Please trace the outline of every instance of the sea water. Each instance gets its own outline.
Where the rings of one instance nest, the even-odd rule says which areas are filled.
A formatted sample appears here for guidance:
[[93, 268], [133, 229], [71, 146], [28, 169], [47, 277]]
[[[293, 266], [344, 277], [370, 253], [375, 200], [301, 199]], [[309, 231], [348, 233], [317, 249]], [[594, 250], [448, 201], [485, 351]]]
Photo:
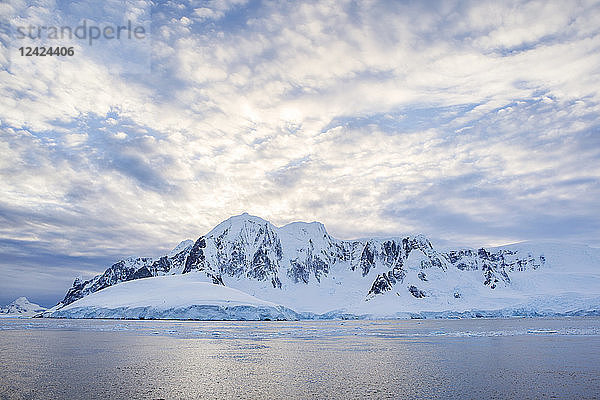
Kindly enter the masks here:
[[428, 398], [479, 399], [600, 398], [600, 318], [584, 318], [360, 321], [230, 322], [15, 319], [0, 319], [0, 399], [191, 399], [198, 398], [298, 399]]

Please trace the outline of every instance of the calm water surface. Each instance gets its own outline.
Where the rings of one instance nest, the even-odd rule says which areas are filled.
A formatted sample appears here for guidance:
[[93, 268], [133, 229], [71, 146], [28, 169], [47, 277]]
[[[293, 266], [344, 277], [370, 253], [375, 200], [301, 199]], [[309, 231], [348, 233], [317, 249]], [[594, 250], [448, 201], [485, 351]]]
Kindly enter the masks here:
[[0, 399], [131, 399], [247, 398], [251, 399], [364, 398], [452, 398], [481, 399], [600, 398], [600, 317], [547, 319], [381, 321], [219, 322], [68, 320], [22, 320], [0, 319]]

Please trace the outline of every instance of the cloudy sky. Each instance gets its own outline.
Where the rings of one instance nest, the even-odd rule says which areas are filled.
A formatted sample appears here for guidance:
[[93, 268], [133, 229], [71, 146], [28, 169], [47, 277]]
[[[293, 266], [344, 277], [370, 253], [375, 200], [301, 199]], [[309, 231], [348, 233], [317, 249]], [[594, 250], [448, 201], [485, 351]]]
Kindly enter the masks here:
[[[77, 275], [87, 277], [100, 272], [116, 260], [129, 255], [160, 256], [184, 238], [197, 238], [223, 219], [245, 211], [280, 225], [298, 220], [323, 222], [334, 237], [345, 238], [425, 233], [440, 245], [496, 245], [527, 240], [578, 242], [600, 247], [600, 4], [596, 1], [439, 1], [194, 1], [13, 1], [1, 1], [0, 110], [0, 305], [23, 294], [47, 306], [57, 302]], [[21, 57], [15, 29], [21, 26], [75, 26], [84, 20], [101, 27], [129, 20], [149, 31], [143, 40], [55, 40], [50, 44], [74, 46], [73, 57]], [[47, 44], [36, 38], [26, 45]]]

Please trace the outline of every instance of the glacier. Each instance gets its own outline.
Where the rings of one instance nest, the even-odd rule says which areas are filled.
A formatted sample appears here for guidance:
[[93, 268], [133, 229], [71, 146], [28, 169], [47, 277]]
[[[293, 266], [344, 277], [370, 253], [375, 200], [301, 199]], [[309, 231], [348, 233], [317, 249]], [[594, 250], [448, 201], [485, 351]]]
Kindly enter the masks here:
[[254, 297], [235, 289], [204, 282], [197, 272], [181, 275], [155, 277], [123, 282], [94, 293], [57, 310], [52, 313], [53, 318], [101, 318], [124, 319], [241, 320], [297, 320], [302, 317], [292, 310]]
[[[555, 243], [521, 243], [497, 247], [437, 249], [425, 235], [354, 240], [340, 240], [329, 235], [323, 224], [298, 222], [278, 227], [261, 218], [244, 213], [227, 219], [196, 240], [185, 240], [164, 256], [155, 259], [147, 257], [128, 258], [118, 262], [90, 280], [76, 279], [62, 301], [46, 312], [44, 316], [65, 317], [219, 319], [291, 319], [338, 318], [445, 318], [567, 315], [596, 315], [600, 313], [600, 250], [586, 246]], [[132, 304], [122, 291], [112, 297], [119, 302], [102, 304], [111, 298], [98, 296], [120, 287], [131, 287], [136, 282], [158, 286], [149, 292], [161, 293], [166, 304], [179, 292], [178, 285], [187, 285], [186, 276], [196, 284], [203, 283], [212, 287], [237, 290], [251, 297], [247, 304], [238, 304], [249, 313], [238, 317], [231, 310], [208, 312], [223, 306], [203, 298], [193, 297], [193, 290], [185, 290], [189, 297], [168, 309], [148, 300]], [[161, 289], [166, 284], [172, 291]], [[230, 295], [223, 291], [224, 300]]]

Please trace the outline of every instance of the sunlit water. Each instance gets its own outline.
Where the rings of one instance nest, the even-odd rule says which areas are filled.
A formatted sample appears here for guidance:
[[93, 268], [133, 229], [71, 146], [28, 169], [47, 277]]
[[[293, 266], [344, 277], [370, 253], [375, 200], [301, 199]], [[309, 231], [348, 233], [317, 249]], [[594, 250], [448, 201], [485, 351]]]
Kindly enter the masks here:
[[152, 399], [227, 398], [275, 399], [312, 398], [469, 398], [529, 399], [548, 398], [600, 398], [600, 318], [562, 318], [558, 319], [360, 321], [244, 322], [115, 321], [101, 320], [18, 320], [0, 319], [0, 399], [9, 398], [61, 399], [146, 398]]

